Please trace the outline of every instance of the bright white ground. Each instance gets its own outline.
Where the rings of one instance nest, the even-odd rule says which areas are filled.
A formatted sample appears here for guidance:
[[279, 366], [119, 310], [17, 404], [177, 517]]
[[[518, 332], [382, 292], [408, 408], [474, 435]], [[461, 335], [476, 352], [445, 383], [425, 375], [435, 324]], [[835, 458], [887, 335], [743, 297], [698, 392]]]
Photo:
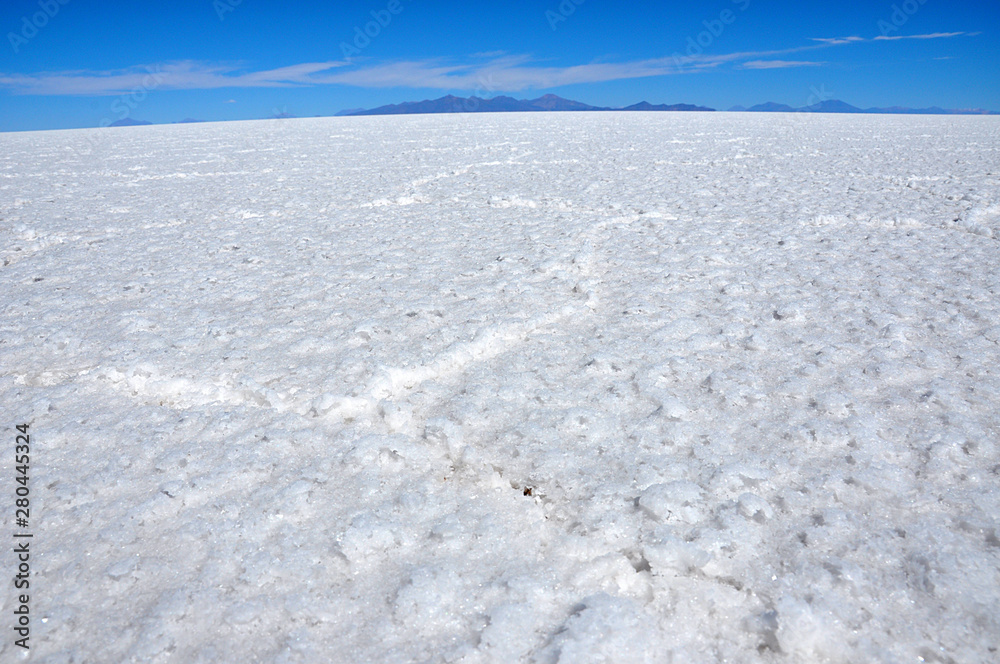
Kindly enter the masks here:
[[[0, 400], [8, 443], [18, 422], [32, 425], [33, 662], [282, 662], [990, 662], [1000, 654], [1000, 118], [597, 113], [316, 119], [0, 135]], [[16, 661], [11, 631], [14, 591], [3, 598], [0, 661]], [[3, 443], [3, 494], [13, 494], [13, 449]], [[13, 532], [13, 509], [3, 508], [3, 532]], [[13, 552], [4, 545], [4, 575], [14, 568]]]

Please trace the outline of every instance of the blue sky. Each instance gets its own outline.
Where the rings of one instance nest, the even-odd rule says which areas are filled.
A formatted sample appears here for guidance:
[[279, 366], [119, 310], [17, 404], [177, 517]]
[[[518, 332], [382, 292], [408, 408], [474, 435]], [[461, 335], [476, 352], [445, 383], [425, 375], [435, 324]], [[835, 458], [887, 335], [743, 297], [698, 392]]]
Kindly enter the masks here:
[[655, 103], [695, 103], [720, 109], [773, 101], [799, 107], [832, 97], [857, 105], [1000, 109], [1000, 2], [891, 1], [846, 3], [775, 0], [718, 0], [700, 3], [587, 0], [553, 0], [517, 3], [419, 0], [375, 0], [345, 3], [256, 0], [178, 0], [161, 3], [134, 0], [3, 0], [0, 7], [0, 131], [90, 127], [127, 117], [152, 121], [257, 119], [285, 112], [302, 117], [454, 94], [532, 98], [549, 92], [595, 105], [622, 106], [645, 100]]

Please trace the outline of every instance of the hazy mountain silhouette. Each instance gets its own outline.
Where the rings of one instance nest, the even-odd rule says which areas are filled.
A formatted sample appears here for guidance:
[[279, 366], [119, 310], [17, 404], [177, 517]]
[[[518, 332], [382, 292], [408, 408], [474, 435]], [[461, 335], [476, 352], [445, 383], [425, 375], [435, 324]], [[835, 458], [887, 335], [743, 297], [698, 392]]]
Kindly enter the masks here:
[[800, 112], [826, 113], [865, 113], [866, 111], [839, 100], [827, 100], [815, 104], [797, 109]]
[[579, 102], [565, 99], [553, 94], [547, 94], [528, 103], [540, 110], [555, 111], [594, 110], [604, 110], [599, 107], [589, 105]]
[[[547, 94], [536, 99], [518, 99], [502, 95], [490, 98], [471, 97], [465, 98], [449, 95], [437, 99], [386, 105], [371, 109], [347, 109], [337, 112], [335, 116], [358, 116], [450, 113], [499, 112], [597, 111], [635, 111], [710, 112], [716, 109], [690, 104], [652, 104], [646, 101], [621, 108], [599, 107], [568, 99], [552, 94]], [[862, 109], [839, 100], [826, 100], [805, 107], [795, 108], [785, 104], [768, 102], [749, 107], [735, 106], [730, 108], [729, 112], [826, 113], [954, 115], [996, 115], [1000, 113], [981, 109], [946, 109], [937, 106], [917, 109], [899, 106]], [[116, 127], [150, 125], [155, 123], [125, 117], [106, 126]], [[295, 118], [293, 114], [286, 112], [277, 112], [268, 119]], [[202, 122], [190, 117], [176, 123]]]
[[486, 99], [477, 97], [463, 98], [450, 95], [437, 99], [388, 105], [364, 111], [342, 112], [346, 115], [378, 115], [424, 113], [501, 112], [587, 111], [603, 111], [614, 110], [637, 111], [715, 111], [710, 108], [688, 104], [654, 105], [644, 102], [620, 109], [593, 106], [580, 102], [562, 98], [553, 94], [548, 94], [533, 100], [517, 99], [507, 96], [499, 96]]
[[152, 125], [152, 122], [141, 120], [137, 120], [127, 117], [111, 123], [106, 126], [111, 127], [120, 127], [139, 126]]
[[767, 102], [765, 103], [755, 105], [746, 110], [749, 112], [793, 112], [796, 110], [790, 106], [773, 102]]
[[874, 108], [862, 109], [839, 100], [828, 100], [800, 108], [794, 108], [788, 105], [770, 102], [753, 106], [748, 109], [741, 107], [733, 107], [730, 111], [767, 112], [797, 112], [830, 113], [881, 114], [913, 114], [936, 115], [946, 114], [951, 115], [995, 115], [999, 113], [980, 109], [946, 109], [939, 107], [933, 107], [917, 109], [897, 106], [885, 108]]
[[700, 111], [704, 112], [715, 111], [715, 109], [689, 104], [677, 104], [669, 105], [663, 104], [653, 105], [645, 101], [626, 107], [620, 110], [629, 111]]
[[870, 108], [864, 112], [871, 113], [896, 114], [936, 114], [959, 115], [996, 115], [1000, 113], [983, 109], [946, 109], [938, 107], [932, 107], [917, 109], [901, 107], [891, 107], [887, 108]]
[[549, 94], [534, 100], [520, 100], [502, 95], [486, 99], [474, 96], [465, 98], [449, 95], [437, 99], [386, 105], [377, 108], [346, 113], [348, 115], [382, 115], [436, 113], [508, 112], [571, 111], [607, 110]]

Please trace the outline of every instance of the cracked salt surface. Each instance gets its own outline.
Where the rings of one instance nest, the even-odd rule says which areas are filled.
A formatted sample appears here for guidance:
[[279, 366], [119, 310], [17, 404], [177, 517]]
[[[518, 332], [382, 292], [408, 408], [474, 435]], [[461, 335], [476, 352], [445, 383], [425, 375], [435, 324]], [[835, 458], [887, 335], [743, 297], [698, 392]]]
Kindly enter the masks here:
[[[0, 394], [7, 419], [32, 425], [37, 544], [32, 653], [35, 661], [859, 662], [990, 662], [1000, 646], [1000, 125], [996, 118], [736, 114], [604, 113], [340, 118], [0, 135]], [[15, 656], [10, 638], [2, 640], [0, 660]]]

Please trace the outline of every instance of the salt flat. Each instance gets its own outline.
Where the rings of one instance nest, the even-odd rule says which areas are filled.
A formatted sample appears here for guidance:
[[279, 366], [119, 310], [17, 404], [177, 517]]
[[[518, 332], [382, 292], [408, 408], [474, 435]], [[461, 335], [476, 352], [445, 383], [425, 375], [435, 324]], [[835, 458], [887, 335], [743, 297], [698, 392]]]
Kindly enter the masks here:
[[[991, 662], [1000, 654], [1000, 118], [668, 113], [557, 113], [344, 118], [0, 134], [0, 401], [11, 443], [14, 424], [30, 423], [32, 439], [32, 661], [274, 662]], [[3, 493], [13, 495], [14, 454], [2, 455]], [[0, 659], [13, 662], [20, 650], [4, 637]], [[15, 593], [8, 587], [1, 614], [11, 617]], [[14, 531], [13, 510], [3, 510], [4, 532]]]

